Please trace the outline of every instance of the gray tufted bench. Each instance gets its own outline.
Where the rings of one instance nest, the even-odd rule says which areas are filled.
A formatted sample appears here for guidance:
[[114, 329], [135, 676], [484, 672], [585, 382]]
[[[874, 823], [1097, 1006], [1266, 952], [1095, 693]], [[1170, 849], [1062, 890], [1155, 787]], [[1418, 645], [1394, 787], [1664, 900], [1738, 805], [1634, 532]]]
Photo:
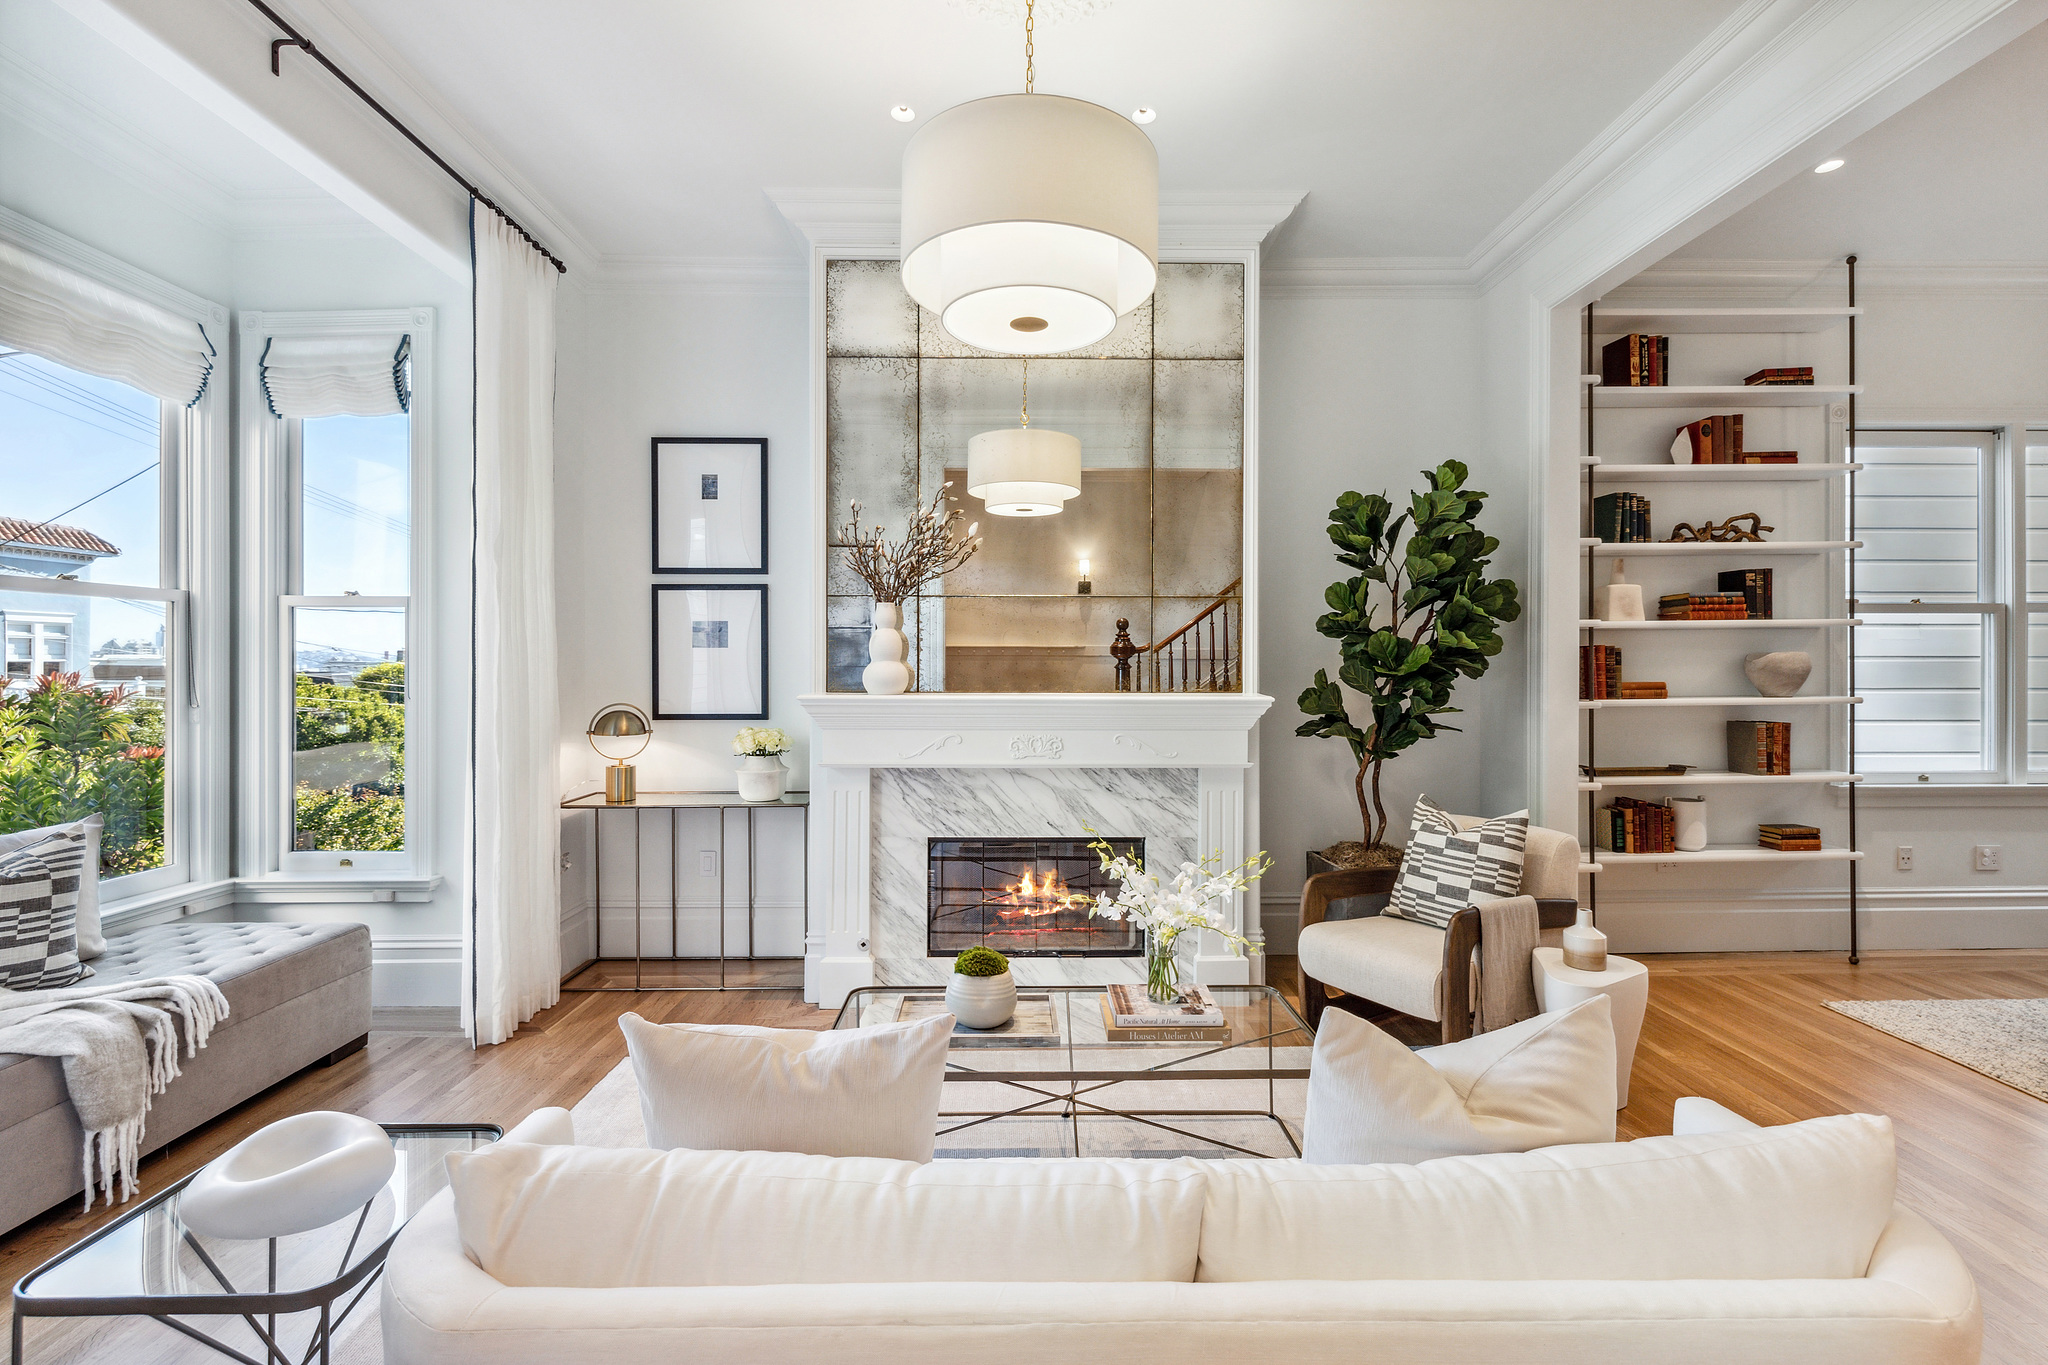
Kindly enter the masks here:
[[[179, 974], [207, 976], [220, 986], [232, 1012], [197, 1057], [180, 1059], [184, 1074], [155, 1100], [148, 1116], [144, 1153], [160, 1147], [309, 1065], [337, 1060], [366, 1045], [370, 1012], [371, 942], [368, 927], [356, 924], [206, 923], [178, 921], [111, 936], [87, 984]], [[82, 1135], [56, 1059], [0, 1053], [0, 1234], [82, 1192]]]

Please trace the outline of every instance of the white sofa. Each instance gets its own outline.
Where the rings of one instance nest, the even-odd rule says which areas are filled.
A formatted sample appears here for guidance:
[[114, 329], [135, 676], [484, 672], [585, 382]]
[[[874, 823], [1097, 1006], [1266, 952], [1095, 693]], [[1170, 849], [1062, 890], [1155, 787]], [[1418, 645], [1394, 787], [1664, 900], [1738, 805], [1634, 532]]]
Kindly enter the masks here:
[[565, 1112], [543, 1110], [494, 1148], [454, 1160], [455, 1188], [434, 1199], [397, 1239], [384, 1278], [382, 1318], [387, 1365], [829, 1361], [841, 1365], [1085, 1360], [1116, 1353], [1259, 1361], [1686, 1364], [1965, 1365], [1978, 1359], [1981, 1326], [1975, 1286], [1950, 1244], [1921, 1218], [1894, 1205], [1889, 1122], [1851, 1115], [1764, 1130], [1693, 1107], [1688, 1135], [1397, 1166], [1315, 1166], [1286, 1161], [1009, 1161], [906, 1163], [779, 1154], [575, 1149]]

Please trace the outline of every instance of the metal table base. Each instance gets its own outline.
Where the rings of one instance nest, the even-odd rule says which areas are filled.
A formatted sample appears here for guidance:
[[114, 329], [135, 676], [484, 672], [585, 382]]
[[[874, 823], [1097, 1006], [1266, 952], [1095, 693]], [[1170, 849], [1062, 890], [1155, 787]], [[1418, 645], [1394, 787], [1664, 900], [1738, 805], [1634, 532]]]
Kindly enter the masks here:
[[[774, 802], [750, 802], [726, 792], [644, 792], [632, 803], [607, 803], [599, 792], [561, 802], [562, 808], [592, 812], [593, 912], [596, 917], [597, 955], [564, 978], [564, 993], [741, 991], [789, 989], [785, 986], [733, 985], [727, 981], [727, 961], [801, 961], [797, 958], [760, 958], [755, 951], [758, 845], [756, 812], [763, 809], [797, 809], [803, 811], [804, 875], [803, 908], [805, 931], [808, 935], [809, 889], [809, 792], [791, 792]], [[715, 959], [680, 956], [675, 950], [679, 943], [680, 813], [684, 810], [715, 810], [718, 814], [718, 985], [647, 985], [641, 978], [645, 962], [709, 962]], [[605, 956], [603, 941], [603, 858], [600, 812], [629, 811], [633, 817], [634, 952], [631, 958]], [[669, 873], [671, 954], [648, 959], [642, 951], [642, 812], [666, 809], [671, 816]], [[748, 852], [747, 881], [747, 953], [727, 953], [727, 849], [725, 812], [734, 808], [746, 811]], [[571, 986], [565, 983], [600, 963], [629, 961], [634, 963], [634, 985]]]

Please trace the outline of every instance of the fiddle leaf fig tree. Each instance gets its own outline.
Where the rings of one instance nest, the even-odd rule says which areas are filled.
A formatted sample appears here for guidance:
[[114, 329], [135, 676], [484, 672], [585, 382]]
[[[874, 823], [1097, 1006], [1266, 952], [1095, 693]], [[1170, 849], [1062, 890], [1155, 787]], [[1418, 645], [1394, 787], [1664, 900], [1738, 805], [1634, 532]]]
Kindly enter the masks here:
[[[1398, 516], [1386, 495], [1345, 492], [1330, 513], [1328, 531], [1340, 563], [1358, 572], [1326, 589], [1328, 612], [1318, 619], [1316, 629], [1339, 644], [1338, 681], [1320, 669], [1297, 703], [1310, 718], [1295, 731], [1300, 736], [1345, 739], [1358, 763], [1355, 784], [1368, 863], [1392, 861], [1385, 851], [1389, 820], [1380, 793], [1381, 768], [1388, 759], [1450, 727], [1436, 717], [1460, 711], [1449, 702], [1458, 678], [1479, 678], [1503, 646], [1495, 626], [1520, 617], [1517, 585], [1509, 579], [1488, 579], [1484, 572], [1499, 543], [1474, 525], [1488, 494], [1463, 487], [1469, 471], [1461, 462], [1448, 461], [1422, 475], [1429, 483]], [[1362, 694], [1369, 710], [1354, 722], [1344, 689]]]

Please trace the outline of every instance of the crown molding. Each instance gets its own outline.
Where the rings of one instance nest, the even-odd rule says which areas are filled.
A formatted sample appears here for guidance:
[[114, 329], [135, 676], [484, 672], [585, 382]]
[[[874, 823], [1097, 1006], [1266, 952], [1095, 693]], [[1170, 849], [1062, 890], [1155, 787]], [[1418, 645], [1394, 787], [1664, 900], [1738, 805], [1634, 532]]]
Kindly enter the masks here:
[[[1609, 303], [1673, 302], [1798, 303], [1815, 296], [1837, 301], [1846, 277], [1842, 258], [1800, 259], [1684, 258], [1664, 261], [1604, 296]], [[1858, 296], [2037, 297], [2048, 293], [2048, 261], [1863, 261], [1857, 263]]]
[[808, 276], [802, 259], [793, 257], [690, 257], [606, 255], [569, 281], [570, 286], [585, 294], [653, 294], [711, 296], [802, 297], [808, 296]]
[[[1162, 252], [1255, 249], [1299, 206], [1306, 193], [1270, 192], [1219, 192], [1195, 194], [1161, 194], [1159, 204], [1159, 245]], [[900, 250], [900, 193], [895, 189], [769, 188], [765, 193], [805, 245]]]
[[1474, 298], [1479, 293], [1476, 278], [1468, 262], [1454, 257], [1381, 258], [1354, 257], [1346, 258], [1305, 258], [1262, 262], [1260, 286], [1263, 298], [1378, 298], [1383, 297]]

